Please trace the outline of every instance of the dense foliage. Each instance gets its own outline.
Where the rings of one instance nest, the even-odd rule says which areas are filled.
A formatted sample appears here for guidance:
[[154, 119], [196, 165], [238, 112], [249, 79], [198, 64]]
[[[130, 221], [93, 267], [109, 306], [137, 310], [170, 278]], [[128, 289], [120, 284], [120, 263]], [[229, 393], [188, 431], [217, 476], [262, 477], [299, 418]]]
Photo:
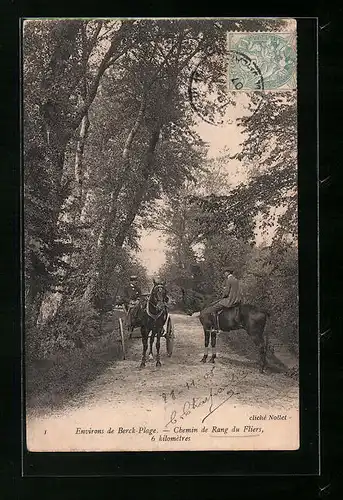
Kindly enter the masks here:
[[223, 285], [222, 269], [226, 265], [231, 265], [242, 284], [245, 301], [265, 309], [271, 313], [269, 327], [278, 341], [296, 353], [298, 349], [298, 267], [297, 244], [296, 137], [296, 109], [295, 96], [291, 93], [286, 96], [267, 95], [263, 97], [258, 114], [252, 119], [248, 116], [239, 122], [245, 134], [240, 153], [231, 157], [229, 153], [223, 155], [220, 160], [221, 164], [237, 158], [244, 164], [247, 174], [247, 181], [234, 186], [223, 178], [219, 163], [205, 167], [206, 171], [198, 183], [188, 184], [177, 200], [171, 198], [159, 216], [155, 215], [155, 220], [167, 220], [169, 225], [152, 223], [167, 234], [171, 250], [162, 272], [167, 276], [176, 308], [184, 308], [189, 311], [199, 310], [203, 305], [221, 296]]

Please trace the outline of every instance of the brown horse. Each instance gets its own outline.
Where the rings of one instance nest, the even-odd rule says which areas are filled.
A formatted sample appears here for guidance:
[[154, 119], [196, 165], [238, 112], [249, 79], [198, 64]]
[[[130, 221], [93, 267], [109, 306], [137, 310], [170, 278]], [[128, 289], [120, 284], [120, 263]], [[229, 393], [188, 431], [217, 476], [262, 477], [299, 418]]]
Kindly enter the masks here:
[[218, 331], [218, 327], [224, 332], [228, 332], [233, 330], [244, 329], [252, 339], [258, 348], [260, 369], [262, 374], [266, 366], [266, 359], [268, 344], [267, 334], [264, 333], [266, 322], [269, 313], [249, 304], [242, 304], [238, 306], [230, 308], [223, 308], [218, 315], [218, 322], [212, 313], [205, 308], [200, 313], [199, 319], [204, 329], [205, 343], [204, 355], [201, 361], [204, 363], [207, 362], [209, 341], [211, 337], [212, 355], [209, 362], [215, 363], [216, 355], [216, 340]]
[[150, 342], [150, 349], [149, 354], [152, 359], [153, 355], [152, 350], [155, 336], [156, 336], [156, 365], [157, 367], [161, 366], [160, 357], [160, 340], [163, 333], [163, 328], [168, 315], [167, 305], [168, 301], [167, 291], [164, 282], [156, 282], [154, 279], [154, 285], [148, 298], [141, 301], [139, 310], [137, 315], [136, 326], [140, 325], [143, 348], [142, 361], [139, 367], [144, 368], [146, 364], [146, 354], [148, 346], [148, 340], [149, 334], [151, 331]]

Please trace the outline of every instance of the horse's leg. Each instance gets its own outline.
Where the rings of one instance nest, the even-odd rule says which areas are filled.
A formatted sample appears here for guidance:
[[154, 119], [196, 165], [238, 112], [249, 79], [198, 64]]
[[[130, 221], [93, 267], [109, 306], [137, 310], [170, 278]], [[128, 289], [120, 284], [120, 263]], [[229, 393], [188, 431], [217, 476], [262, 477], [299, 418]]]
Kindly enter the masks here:
[[203, 357], [201, 360], [201, 362], [206, 363], [206, 362], [208, 355], [208, 349], [210, 337], [210, 330], [205, 327], [204, 328], [204, 338], [205, 342], [204, 353]]
[[157, 332], [156, 339], [156, 367], [160, 367], [161, 366], [160, 357], [160, 340], [162, 332], [160, 331], [161, 332]]
[[153, 330], [150, 337], [150, 341], [149, 358], [151, 360], [153, 360], [153, 346], [155, 335], [155, 331]]
[[143, 352], [142, 359], [140, 367], [143, 368], [145, 367], [146, 363], [146, 353], [148, 346], [148, 329], [144, 326], [141, 327], [141, 332], [143, 348]]
[[212, 357], [211, 355], [210, 361], [211, 363], [215, 363], [216, 353], [216, 343], [217, 333], [215, 330], [211, 330], [211, 339]]

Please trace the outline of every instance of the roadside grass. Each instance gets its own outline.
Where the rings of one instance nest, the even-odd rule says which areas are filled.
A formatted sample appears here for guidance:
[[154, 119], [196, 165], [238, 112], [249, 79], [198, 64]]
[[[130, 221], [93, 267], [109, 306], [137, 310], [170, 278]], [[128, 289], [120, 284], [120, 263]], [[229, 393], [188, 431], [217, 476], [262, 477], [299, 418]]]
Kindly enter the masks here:
[[59, 352], [50, 358], [27, 361], [25, 368], [25, 397], [27, 413], [47, 413], [60, 408], [67, 402], [72, 403], [82, 391], [83, 388], [98, 376], [115, 360], [122, 359], [123, 354], [119, 329], [118, 318], [125, 316], [122, 311], [115, 310], [106, 320], [103, 326], [103, 332], [100, 338], [90, 344], [81, 348], [75, 348], [67, 352]]

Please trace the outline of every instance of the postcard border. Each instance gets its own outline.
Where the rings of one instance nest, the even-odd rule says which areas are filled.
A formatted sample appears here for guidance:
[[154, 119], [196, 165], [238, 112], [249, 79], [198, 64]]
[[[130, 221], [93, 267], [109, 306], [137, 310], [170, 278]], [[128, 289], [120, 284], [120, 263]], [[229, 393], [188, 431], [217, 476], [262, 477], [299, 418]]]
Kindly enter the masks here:
[[[316, 49], [317, 23], [315, 19], [298, 19], [298, 68], [303, 68], [298, 73], [299, 143], [299, 228], [300, 294], [301, 298], [300, 318], [306, 316], [306, 324], [301, 320], [300, 333], [300, 357], [301, 417], [300, 450], [288, 452], [269, 451], [247, 452], [164, 452], [70, 453], [32, 453], [25, 451], [25, 440], [23, 440], [23, 467], [22, 471], [25, 476], [93, 476], [202, 475], [269, 475], [273, 474], [286, 475], [317, 475], [319, 471], [318, 450], [318, 441], [312, 437], [318, 434], [318, 316], [313, 312], [318, 310], [317, 298], [308, 293], [308, 287], [318, 286], [317, 265], [317, 209], [317, 173], [312, 166], [317, 164], [317, 109], [316, 74], [317, 62]], [[309, 320], [307, 311], [313, 311]]]

